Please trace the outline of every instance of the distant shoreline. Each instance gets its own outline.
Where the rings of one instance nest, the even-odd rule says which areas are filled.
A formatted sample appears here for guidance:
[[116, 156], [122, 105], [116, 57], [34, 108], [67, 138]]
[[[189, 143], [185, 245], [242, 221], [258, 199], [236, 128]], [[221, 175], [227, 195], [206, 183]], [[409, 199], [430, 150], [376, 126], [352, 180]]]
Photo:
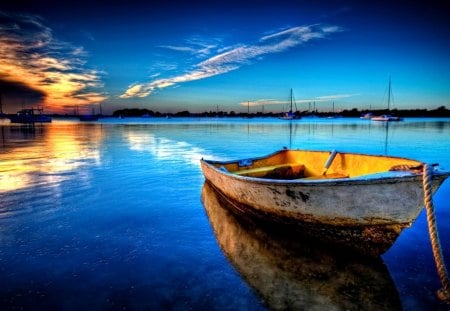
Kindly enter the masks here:
[[[450, 117], [450, 110], [443, 106], [439, 107], [439, 108], [431, 110], [426, 109], [390, 110], [385, 109], [381, 110], [359, 110], [355, 108], [350, 110], [344, 110], [338, 113], [326, 112], [296, 111], [294, 115], [302, 117], [321, 117], [325, 118], [334, 117], [359, 117], [367, 113], [371, 113], [376, 116], [386, 114], [407, 118], [408, 117], [437, 118], [444, 117]], [[151, 110], [134, 108], [135, 109], [123, 109], [114, 111], [112, 115], [101, 115], [104, 117], [135, 117], [150, 118], [154, 117], [159, 118], [184, 117], [195, 117], [199, 118], [208, 117], [235, 117], [248, 118], [259, 117], [276, 118], [282, 114], [273, 112], [265, 113], [260, 112], [254, 113], [248, 113], [229, 111], [231, 112], [221, 111], [213, 111], [198, 113], [192, 113], [188, 111], [182, 111], [175, 113], [162, 113], [157, 111], [155, 112]], [[57, 117], [78, 117], [78, 115], [60, 114], [49, 114], [50, 116]]]

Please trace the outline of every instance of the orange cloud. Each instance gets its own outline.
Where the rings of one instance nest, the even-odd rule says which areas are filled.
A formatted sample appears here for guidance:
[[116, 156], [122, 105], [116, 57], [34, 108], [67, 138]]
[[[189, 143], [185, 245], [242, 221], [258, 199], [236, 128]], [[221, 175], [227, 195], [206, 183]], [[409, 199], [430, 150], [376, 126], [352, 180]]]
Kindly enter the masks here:
[[59, 41], [52, 36], [51, 29], [42, 24], [40, 19], [36, 16], [14, 15], [0, 12], [0, 80], [15, 83], [19, 83], [44, 94], [42, 104], [46, 110], [53, 112], [63, 112], [66, 106], [87, 105], [104, 101], [107, 97], [98, 90], [102, 88], [100, 71], [83, 68], [85, 54], [81, 47], [74, 47], [67, 43]]

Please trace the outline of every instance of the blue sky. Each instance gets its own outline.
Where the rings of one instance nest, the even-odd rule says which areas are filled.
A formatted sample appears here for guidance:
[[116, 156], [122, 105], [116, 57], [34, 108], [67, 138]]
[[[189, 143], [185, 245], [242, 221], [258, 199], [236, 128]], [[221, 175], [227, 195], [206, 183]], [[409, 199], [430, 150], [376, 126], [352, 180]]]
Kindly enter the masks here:
[[219, 109], [226, 111], [246, 111], [248, 102], [253, 112], [264, 111], [282, 112], [293, 88], [299, 110], [306, 110], [313, 101], [319, 110], [331, 110], [333, 101], [337, 109], [370, 109], [385, 108], [388, 77], [392, 77], [394, 98], [393, 107], [397, 109], [450, 107], [450, 24], [446, 18], [450, 13], [450, 5], [432, 1], [417, 3], [409, 1], [370, 2], [352, 1], [245, 1], [216, 1], [180, 3], [168, 1], [147, 3], [128, 1], [98, 5], [91, 1], [18, 1], [0, 3], [0, 88], [5, 112], [13, 112], [22, 106], [41, 105], [48, 111], [71, 113], [76, 105], [81, 110], [101, 105], [106, 114], [120, 108], [147, 108], [155, 111], [170, 112], [185, 110], [199, 112]]

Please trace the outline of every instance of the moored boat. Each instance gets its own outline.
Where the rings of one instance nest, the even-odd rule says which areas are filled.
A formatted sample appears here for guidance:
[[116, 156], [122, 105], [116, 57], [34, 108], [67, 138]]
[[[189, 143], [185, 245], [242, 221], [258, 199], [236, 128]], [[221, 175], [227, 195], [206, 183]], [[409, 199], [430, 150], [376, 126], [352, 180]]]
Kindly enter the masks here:
[[92, 113], [90, 114], [84, 114], [80, 115], [78, 110], [78, 106], [76, 107], [76, 111], [75, 111], [78, 116], [78, 117], [80, 121], [98, 121], [102, 114], [102, 109], [100, 104], [100, 114], [95, 114], [95, 111], [93, 107], [92, 109]]
[[301, 117], [295, 113], [293, 111], [293, 105], [295, 105], [296, 106], [293, 93], [293, 91], [291, 88], [290, 95], [290, 107], [289, 111], [285, 112], [282, 113], [279, 117], [279, 119], [284, 120], [288, 120], [301, 119]]
[[380, 116], [372, 117], [371, 120], [376, 121], [400, 121], [404, 120], [400, 117], [389, 115], [382, 115]]
[[[402, 121], [403, 119], [403, 118], [396, 116], [394, 116], [389, 114], [385, 114], [383, 115], [377, 116], [373, 116], [371, 119], [371, 120], [376, 121], [383, 121], [387, 122], [392, 121]], [[391, 80], [390, 76], [389, 78], [388, 89], [388, 104], [387, 108], [389, 112], [390, 110], [390, 103], [392, 95]]]
[[88, 115], [79, 115], [78, 117], [80, 121], [98, 121], [99, 117], [99, 115], [95, 115], [92, 114]]
[[48, 123], [52, 121], [52, 118], [43, 114], [43, 109], [39, 108], [33, 108], [29, 109], [23, 109], [17, 112], [16, 114], [10, 115], [7, 117], [10, 119], [11, 123]]
[[[201, 160], [202, 170], [207, 181], [218, 191], [230, 200], [242, 212], [270, 222], [301, 226], [314, 235], [324, 239], [351, 244], [352, 248], [360, 249], [373, 255], [382, 253], [389, 248], [403, 229], [411, 225], [423, 207], [422, 170], [424, 164], [417, 160], [395, 157], [336, 152], [297, 150], [284, 149], [264, 157], [232, 161], [215, 161]], [[432, 188], [434, 192], [447, 177], [450, 173], [439, 170], [435, 167], [432, 177]]]
[[369, 120], [373, 118], [374, 116], [374, 114], [370, 112], [363, 114], [360, 116], [360, 119], [364, 119]]

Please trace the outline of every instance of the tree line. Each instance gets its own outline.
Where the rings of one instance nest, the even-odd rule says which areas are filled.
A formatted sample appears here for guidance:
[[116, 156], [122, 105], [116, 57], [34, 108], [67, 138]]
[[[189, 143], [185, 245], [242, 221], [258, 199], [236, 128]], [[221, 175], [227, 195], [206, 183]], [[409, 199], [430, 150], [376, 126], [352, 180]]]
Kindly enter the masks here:
[[[263, 112], [252, 113], [229, 111], [207, 111], [199, 113], [192, 113], [186, 110], [174, 113], [163, 113], [147, 109], [131, 108], [127, 108], [114, 111], [112, 116], [119, 117], [277, 117], [281, 114], [272, 112], [262, 113]], [[431, 110], [425, 109], [395, 109], [389, 110], [385, 109], [375, 110], [359, 110], [356, 108], [349, 110], [344, 110], [338, 113], [326, 112], [296, 111], [295, 114], [301, 117], [311, 116], [326, 117], [338, 115], [344, 117], [357, 117], [370, 112], [376, 115], [389, 114], [404, 117], [450, 117], [450, 110], [443, 106]]]

